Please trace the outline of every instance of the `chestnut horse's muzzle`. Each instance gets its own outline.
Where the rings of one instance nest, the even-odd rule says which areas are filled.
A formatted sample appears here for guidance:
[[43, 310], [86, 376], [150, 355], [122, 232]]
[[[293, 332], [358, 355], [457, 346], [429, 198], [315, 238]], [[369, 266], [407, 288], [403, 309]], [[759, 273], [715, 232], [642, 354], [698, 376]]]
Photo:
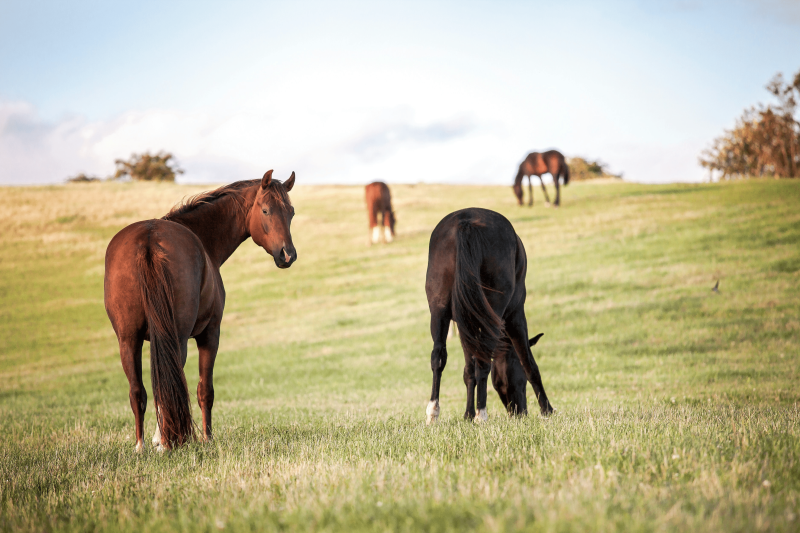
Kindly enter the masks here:
[[296, 261], [297, 257], [297, 252], [293, 246], [286, 247], [285, 246], [276, 254], [273, 253], [273, 257], [276, 265], [279, 268], [288, 268]]

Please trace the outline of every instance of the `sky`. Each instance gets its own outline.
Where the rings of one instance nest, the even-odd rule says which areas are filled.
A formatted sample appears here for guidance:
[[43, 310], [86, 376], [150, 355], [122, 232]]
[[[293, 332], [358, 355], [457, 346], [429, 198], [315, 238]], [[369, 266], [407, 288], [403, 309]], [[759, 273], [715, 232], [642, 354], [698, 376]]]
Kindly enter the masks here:
[[628, 180], [649, 183], [702, 181], [709, 174], [696, 163], [700, 153], [750, 106], [771, 101], [764, 87], [778, 71], [789, 77], [800, 69], [800, 0], [656, 1], [469, 1], [203, 2], [14, 1], [0, 0], [0, 185], [58, 183], [81, 172], [106, 177], [114, 172], [114, 160], [146, 151], [171, 151], [184, 171], [181, 182], [218, 183], [257, 178], [270, 168], [282, 180], [295, 170], [299, 184], [361, 184], [373, 181], [510, 184], [526, 153], [556, 148], [566, 155], [601, 161]]

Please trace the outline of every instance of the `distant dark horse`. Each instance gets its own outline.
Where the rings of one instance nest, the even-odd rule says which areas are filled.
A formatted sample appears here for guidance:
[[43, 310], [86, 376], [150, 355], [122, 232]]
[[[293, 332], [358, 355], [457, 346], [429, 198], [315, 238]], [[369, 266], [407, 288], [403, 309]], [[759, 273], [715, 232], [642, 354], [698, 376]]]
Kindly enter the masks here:
[[[548, 416], [553, 410], [544, 389], [538, 367], [530, 350], [524, 307], [526, 296], [525, 280], [527, 261], [523, 244], [506, 218], [495, 212], [479, 208], [469, 208], [449, 214], [437, 226], [431, 235], [426, 283], [426, 290], [431, 316], [431, 333], [434, 345], [430, 360], [433, 377], [431, 397], [426, 411], [428, 424], [435, 422], [439, 414], [439, 395], [441, 376], [447, 360], [446, 340], [450, 319], [457, 323], [465, 358], [464, 380], [467, 390], [466, 419], [486, 420], [487, 379], [490, 373], [492, 358], [513, 348], [538, 400], [541, 413]], [[475, 390], [477, 386], [477, 415], [475, 408]]]
[[528, 175], [530, 200], [528, 205], [533, 206], [533, 199], [532, 176], [536, 176], [540, 179], [541, 185], [547, 204], [550, 205], [549, 197], [541, 175], [549, 172], [552, 176], [556, 190], [555, 206], [560, 206], [560, 194], [559, 177], [563, 178], [564, 186], [568, 185], [570, 177], [569, 169], [562, 154], [554, 149], [542, 153], [536, 152], [530, 153], [520, 165], [513, 187], [514, 192], [520, 205], [523, 205], [523, 194], [522, 183], [524, 177]]
[[184, 443], [194, 435], [188, 389], [183, 369], [186, 361], [188, 338], [195, 338], [199, 353], [199, 378], [197, 396], [203, 419], [203, 438], [207, 440], [212, 436], [211, 412], [214, 398], [213, 369], [219, 343], [220, 327], [225, 300], [225, 293], [219, 268], [248, 236], [271, 255], [279, 268], [288, 268], [298, 258], [289, 232], [294, 210], [287, 194], [295, 184], [294, 172], [285, 183], [272, 179], [272, 169], [261, 180], [241, 181], [195, 196], [160, 219], [137, 222], [121, 230], [111, 241], [106, 252], [104, 289], [106, 310], [118, 339], [122, 365], [130, 385], [129, 398], [135, 418], [136, 450], [143, 450], [143, 425], [147, 396], [142, 379], [142, 347], [145, 340], [150, 342], [152, 383], [157, 422], [153, 443], [163, 450]]
[[386, 243], [392, 242], [394, 236], [395, 218], [392, 208], [390, 191], [387, 185], [382, 182], [375, 182], [368, 184], [365, 188], [365, 195], [371, 234], [371, 243], [377, 243], [380, 241], [381, 233], [378, 223], [378, 215], [381, 214], [381, 224], [384, 228], [384, 238]]

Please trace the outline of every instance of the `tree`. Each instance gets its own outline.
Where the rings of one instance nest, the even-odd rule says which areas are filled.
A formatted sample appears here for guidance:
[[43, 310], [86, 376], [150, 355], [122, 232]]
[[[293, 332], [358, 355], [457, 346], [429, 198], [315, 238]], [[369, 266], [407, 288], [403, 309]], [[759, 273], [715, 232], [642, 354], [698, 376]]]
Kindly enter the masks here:
[[783, 77], [779, 72], [766, 87], [779, 103], [765, 106], [761, 104], [746, 110], [738, 120], [734, 129], [728, 130], [720, 137], [714, 140], [712, 146], [703, 152], [699, 160], [702, 166], [712, 171], [720, 171], [724, 179], [752, 176], [772, 176], [786, 178], [800, 177], [800, 124], [795, 117], [800, 97], [800, 70], [790, 84], [784, 82]]
[[598, 160], [594, 161], [579, 157], [573, 157], [566, 160], [570, 170], [570, 179], [576, 181], [600, 178], [621, 178], [622, 174], [618, 175], [610, 174], [607, 169], [607, 165]]
[[155, 155], [152, 155], [148, 152], [141, 155], [133, 154], [128, 161], [117, 159], [115, 162], [117, 169], [113, 177], [115, 179], [119, 179], [129, 175], [132, 180], [155, 181], [175, 181], [176, 174], [181, 174], [185, 171], [177, 167], [172, 154], [162, 151]]

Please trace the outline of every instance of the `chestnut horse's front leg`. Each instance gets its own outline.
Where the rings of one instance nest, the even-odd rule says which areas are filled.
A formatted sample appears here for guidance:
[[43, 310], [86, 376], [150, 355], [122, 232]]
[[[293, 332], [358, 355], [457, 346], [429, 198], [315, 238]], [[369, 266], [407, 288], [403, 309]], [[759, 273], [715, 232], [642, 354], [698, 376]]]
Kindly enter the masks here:
[[199, 354], [199, 380], [197, 390], [198, 403], [202, 413], [203, 439], [208, 442], [212, 437], [212, 418], [211, 413], [214, 401], [213, 370], [219, 344], [220, 327], [218, 323], [212, 321], [201, 334], [196, 337], [196, 341]]

